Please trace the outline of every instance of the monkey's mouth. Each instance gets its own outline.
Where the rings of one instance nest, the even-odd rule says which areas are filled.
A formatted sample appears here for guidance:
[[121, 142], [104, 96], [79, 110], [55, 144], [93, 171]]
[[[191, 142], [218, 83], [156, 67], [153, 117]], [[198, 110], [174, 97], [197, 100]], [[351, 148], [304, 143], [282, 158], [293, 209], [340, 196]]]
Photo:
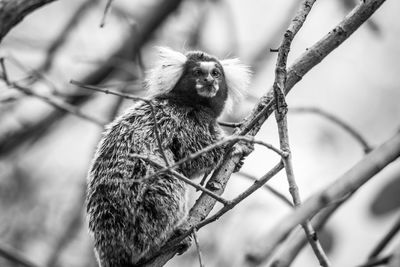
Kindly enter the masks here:
[[219, 88], [218, 89], [218, 84], [206, 85], [197, 84], [196, 87], [197, 93], [201, 96], [210, 98], [215, 96], [216, 95]]

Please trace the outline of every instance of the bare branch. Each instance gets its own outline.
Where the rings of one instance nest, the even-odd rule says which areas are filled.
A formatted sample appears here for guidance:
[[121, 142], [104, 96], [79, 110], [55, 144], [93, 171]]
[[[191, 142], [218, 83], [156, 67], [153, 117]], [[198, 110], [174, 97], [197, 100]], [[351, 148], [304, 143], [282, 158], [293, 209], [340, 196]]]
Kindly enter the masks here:
[[2, 71], [2, 77], [8, 86], [9, 82], [7, 71], [5, 66], [4, 59], [2, 56], [0, 59], [0, 64]]
[[400, 230], [400, 216], [395, 223], [390, 229], [385, 236], [383, 236], [382, 240], [380, 240], [376, 246], [371, 252], [368, 257], [369, 261], [370, 260], [377, 257], [383, 250], [387, 245]]
[[47, 4], [56, 1], [54, 0], [4, 0], [0, 2], [0, 43], [6, 34], [17, 24], [26, 16], [35, 10]]
[[[285, 167], [287, 179], [289, 184], [289, 190], [295, 207], [301, 206], [301, 200], [293, 169], [289, 141], [287, 122], [287, 106], [284, 93], [287, 75], [286, 69], [287, 59], [293, 39], [302, 26], [315, 1], [316, 0], [306, 1], [301, 2], [301, 7], [290, 24], [285, 34], [279, 49], [275, 72], [275, 81], [273, 87], [276, 106], [275, 115], [278, 128], [281, 150], [287, 152], [288, 156], [283, 159]], [[308, 240], [315, 254], [319, 261], [320, 265], [326, 267], [330, 266], [329, 260], [326, 255], [317, 237], [317, 235], [310, 222], [306, 220], [302, 225]]]
[[367, 181], [393, 161], [400, 156], [400, 131], [391, 138], [368, 154], [348, 171], [337, 179], [325, 189], [306, 200], [303, 204], [281, 220], [277, 226], [273, 228], [274, 230], [260, 240], [263, 240], [257, 250], [253, 252], [247, 257], [245, 266], [254, 266], [268, 259], [279, 244], [297, 224], [301, 223], [310, 218], [320, 210], [330, 205], [336, 201], [345, 197], [349, 194], [352, 194], [365, 184]]
[[68, 113], [93, 123], [101, 127], [105, 127], [104, 126], [106, 122], [105, 122], [93, 117], [86, 114], [81, 111], [74, 106], [66, 102], [61, 101], [53, 97], [37, 92], [33, 91], [33, 90], [26, 87], [21, 86], [15, 83], [11, 82], [9, 86], [18, 90], [22, 92], [27, 95], [36, 97], [36, 98], [40, 99], [56, 108], [64, 111]]
[[289, 108], [289, 112], [290, 111], [298, 113], [313, 113], [321, 116], [327, 119], [336, 124], [351, 135], [363, 148], [364, 152], [367, 153], [371, 151], [372, 147], [360, 133], [347, 123], [333, 114], [329, 113], [326, 111], [322, 109], [315, 107], [293, 107]]
[[[389, 263], [393, 257], [393, 255], [388, 255], [380, 258], [376, 258], [372, 259], [365, 263], [361, 265], [357, 266], [358, 267], [371, 267], [384, 265]], [[396, 266], [398, 266], [397, 264]]]
[[[110, 59], [123, 58], [127, 60], [131, 60], [136, 58], [138, 52], [144, 44], [148, 41], [155, 31], [171, 13], [175, 11], [183, 0], [167, 0], [160, 1], [151, 6], [142, 17], [143, 19], [137, 22], [140, 31], [140, 35], [129, 36], [115, 52], [109, 57]], [[0, 136], [0, 154], [5, 154], [10, 152], [17, 148], [21, 145], [28, 141], [43, 135], [50, 128], [49, 126], [56, 122], [68, 113], [55, 109], [39, 119], [32, 120], [20, 127], [11, 129]], [[117, 70], [113, 64], [103, 64], [97, 69], [85, 77], [84, 84], [99, 84], [107, 79], [111, 74], [116, 72]], [[91, 94], [83, 96], [71, 96], [66, 99], [67, 102], [75, 106], [82, 105], [92, 99]], [[20, 2], [23, 0], [10, 0], [8, 2]], [[24, 1], [27, 2], [37, 2], [38, 0], [33, 1]]]
[[[231, 201], [216, 213], [212, 216], [206, 219], [200, 220], [199, 219], [199, 223], [191, 225], [190, 220], [188, 223], [189, 229], [177, 238], [171, 240], [162, 247], [147, 263], [142, 266], [151, 267], [161, 266], [176, 254], [175, 250], [181, 241], [192, 233], [193, 230], [199, 229], [217, 220], [224, 214], [235, 207], [238, 204], [254, 192], [261, 187], [281, 170], [284, 168], [282, 160], [277, 164], [267, 173], [263, 176], [245, 191], [233, 200]], [[193, 214], [191, 214], [193, 207], [189, 214], [189, 218], [193, 218]]]
[[196, 152], [191, 154], [185, 158], [178, 161], [172, 165], [168, 167], [159, 170], [153, 174], [149, 175], [142, 179], [148, 179], [156, 176], [162, 173], [170, 170], [177, 167], [186, 162], [195, 159], [208, 152], [218, 147], [219, 147], [240, 141], [244, 141], [247, 142], [261, 145], [275, 152], [282, 157], [287, 157], [287, 154], [276, 148], [270, 144], [264, 142], [259, 140], [254, 139], [253, 137], [245, 136], [229, 136], [225, 138]]
[[[280, 247], [277, 251], [272, 257], [270, 266], [277, 267], [289, 267], [299, 253], [306, 244], [308, 240], [304, 234], [304, 230], [300, 227], [296, 227], [294, 231], [290, 233], [290, 235]], [[328, 207], [319, 213], [313, 218], [312, 218], [311, 222], [316, 231], [320, 231], [324, 226], [331, 216], [351, 195], [350, 194]]]
[[[282, 193], [277, 190], [271, 186], [267, 184], [264, 184], [263, 187], [264, 188], [269, 191], [278, 198], [282, 200], [285, 204], [291, 207], [293, 207], [293, 205], [291, 201]], [[243, 177], [253, 181], [257, 181], [258, 179], [255, 177], [247, 173], [241, 171], [238, 173], [237, 174]]]
[[[261, 69], [266, 62], [271, 59], [274, 53], [278, 52], [278, 49], [274, 49], [280, 41], [282, 33], [286, 30], [289, 22], [285, 19], [274, 29], [272, 34], [268, 33], [269, 36], [271, 36], [270, 39], [266, 40], [262, 46], [254, 55], [250, 61], [251, 63], [252, 69], [256, 72]], [[291, 5], [288, 9], [286, 14], [280, 17], [287, 18], [291, 18], [298, 8], [298, 1], [293, 1]]]
[[33, 263], [18, 252], [13, 249], [9, 247], [3, 246], [5, 245], [0, 245], [0, 256], [5, 258], [13, 262], [17, 263], [22, 266], [27, 267], [39, 267], [39, 266]]
[[54, 58], [58, 51], [66, 41], [69, 35], [75, 27], [81, 20], [84, 16], [87, 11], [98, 1], [96, 0], [85, 0], [76, 10], [71, 17], [68, 22], [59, 33], [57, 37], [55, 38], [53, 43], [47, 48], [45, 60], [37, 70], [39, 72], [46, 72], [51, 68], [54, 61]]
[[199, 244], [197, 236], [196, 230], [193, 230], [193, 231], [192, 235], [195, 242], [197, 252], [199, 261], [199, 265], [200, 267], [204, 267], [205, 265], [203, 263], [202, 259], [202, 255]]
[[251, 186], [237, 197], [231, 201], [225, 206], [220, 210], [212, 216], [204, 220], [197, 224], [195, 228], [198, 229], [210, 223], [215, 221], [228, 211], [232, 209], [238, 204], [253, 193], [258, 189], [260, 188], [273, 177], [281, 170], [283, 169], [284, 165], [282, 161], [281, 161], [276, 165], [268, 172], [258, 180]]
[[[147, 156], [138, 154], [130, 154], [130, 156], [148, 161], [148, 162], [161, 169], [165, 169], [177, 178], [182, 181], [192, 186], [197, 189], [202, 191], [221, 203], [225, 205], [226, 205], [230, 202], [223, 198], [209, 190], [209, 189], [203, 187], [197, 184], [188, 178], [176, 171], [170, 168], [168, 168], [159, 163], [151, 158]], [[152, 177], [146, 178], [147, 177], [143, 178], [142, 179], [142, 180], [149, 179]], [[134, 181], [137, 182], [137, 180]]]
[[126, 99], [137, 101], [142, 101], [146, 102], [150, 101], [150, 99], [139, 97], [131, 94], [119, 92], [113, 90], [105, 89], [101, 87], [92, 85], [86, 84], [85, 83], [73, 80], [70, 80], [70, 83], [79, 87], [90, 90], [112, 95], [119, 96]]
[[108, 14], [111, 8], [111, 5], [113, 0], [107, 0], [107, 3], [104, 10], [103, 16], [101, 20], [100, 27], [103, 28], [105, 24], [107, 14]]
[[222, 126], [234, 128], [240, 127], [241, 125], [241, 123], [227, 122], [222, 121], [218, 121], [218, 124]]

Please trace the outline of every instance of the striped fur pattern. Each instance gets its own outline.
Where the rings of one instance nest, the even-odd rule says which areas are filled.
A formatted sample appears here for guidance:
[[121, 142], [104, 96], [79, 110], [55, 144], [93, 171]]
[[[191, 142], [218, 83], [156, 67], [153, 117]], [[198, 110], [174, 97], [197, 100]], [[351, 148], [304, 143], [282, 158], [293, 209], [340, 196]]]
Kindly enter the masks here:
[[[90, 230], [93, 234], [95, 242], [95, 250], [101, 267], [110, 267], [131, 266], [155, 251], [171, 236], [186, 216], [185, 199], [186, 185], [171, 175], [166, 173], [151, 179], [139, 182], [137, 180], [157, 171], [154, 167], [143, 160], [130, 156], [136, 153], [150, 156], [161, 163], [164, 162], [156, 142], [150, 106], [145, 103], [140, 103], [130, 109], [108, 126], [99, 145], [88, 177], [87, 204], [87, 210]], [[162, 146], [169, 161], [173, 163], [221, 139], [223, 134], [211, 112], [204, 108], [183, 106], [165, 95], [153, 99], [153, 104], [158, 125], [162, 130], [160, 134]], [[188, 177], [192, 178], [197, 174], [215, 168], [223, 154], [223, 148], [218, 148], [194, 160], [187, 162], [176, 170]]]

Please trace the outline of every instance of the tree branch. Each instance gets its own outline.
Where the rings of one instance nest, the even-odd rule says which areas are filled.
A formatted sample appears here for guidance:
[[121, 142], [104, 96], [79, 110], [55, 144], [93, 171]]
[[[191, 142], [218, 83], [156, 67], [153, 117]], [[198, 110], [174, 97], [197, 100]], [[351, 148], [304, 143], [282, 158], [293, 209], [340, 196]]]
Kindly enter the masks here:
[[[140, 34], [134, 36], [130, 36], [110, 57], [110, 59], [117, 58], [134, 59], [141, 48], [150, 38], [154, 32], [170, 14], [178, 8], [182, 0], [165, 0], [157, 3], [148, 10], [141, 21], [138, 21], [138, 26], [140, 30]], [[58, 121], [68, 113], [56, 109], [38, 120], [32, 121], [25, 123], [23, 127], [12, 129], [0, 136], [0, 154], [5, 154], [10, 152], [17, 148], [26, 141], [33, 139], [38, 136], [43, 136], [45, 131], [49, 129], [51, 125]], [[114, 65], [108, 64], [103, 64], [84, 79], [83, 83], [88, 84], [99, 84], [104, 81], [116, 70]], [[83, 96], [71, 96], [66, 98], [66, 102], [76, 106], [81, 105], [91, 100], [91, 94]], [[21, 0], [16, 1], [10, 0], [7, 2], [21, 2]], [[37, 0], [30, 2], [37, 2]]]
[[[268, 266], [275, 267], [289, 267], [298, 254], [307, 243], [307, 239], [301, 227], [297, 227], [294, 231], [290, 233], [290, 235], [280, 247], [277, 251], [272, 257], [271, 264]], [[348, 195], [333, 205], [328, 207], [319, 213], [313, 218], [312, 218], [311, 222], [316, 231], [320, 231], [324, 226], [331, 216], [351, 195]]]
[[[295, 84], [311, 69], [320, 62], [331, 52], [340, 45], [386, 1], [384, 0], [365, 0], [360, 3], [339, 25], [298, 58], [292, 66], [288, 68], [285, 90], [285, 94], [289, 93]], [[270, 89], [260, 100], [249, 116], [243, 122], [240, 128], [234, 132], [242, 135], [247, 134], [254, 136], [259, 130], [261, 126], [274, 110], [274, 102], [272, 94]], [[222, 194], [231, 175], [242, 157], [243, 148], [240, 144], [236, 144], [228, 150], [220, 166], [214, 172], [208, 183], [217, 189], [218, 194]], [[215, 203], [214, 199], [203, 193], [196, 202], [189, 213], [187, 224], [192, 227], [204, 220], [214, 207]], [[158, 256], [153, 261], [159, 265], [152, 266], [161, 266], [173, 257], [177, 252], [179, 248], [175, 248]], [[303, 222], [299, 221], [297, 224]]]
[[33, 263], [18, 252], [11, 248], [7, 247], [3, 245], [0, 245], [0, 256], [5, 258], [13, 262], [17, 263], [22, 266], [27, 267], [39, 267], [39, 266]]
[[75, 11], [72, 16], [54, 40], [54, 42], [47, 48], [46, 55], [44, 62], [38, 67], [37, 72], [45, 72], [49, 70], [52, 66], [54, 61], [54, 57], [62, 46], [66, 41], [72, 31], [75, 27], [84, 17], [88, 10], [96, 4], [98, 0], [84, 0], [81, 4]]
[[[292, 41], [299, 30], [302, 26], [315, 1], [309, 1], [306, 0], [301, 3], [302, 7], [297, 13], [285, 34], [282, 42], [279, 48], [275, 72], [275, 81], [273, 87], [276, 106], [275, 113], [276, 120], [278, 127], [280, 146], [281, 150], [288, 153], [287, 157], [283, 158], [289, 187], [289, 191], [292, 196], [294, 206], [297, 207], [301, 205], [301, 200], [293, 169], [291, 154], [289, 143], [289, 137], [287, 123], [287, 106], [284, 94], [287, 74], [286, 69], [287, 60]], [[308, 220], [301, 224], [304, 230], [308, 240], [321, 266], [326, 267], [330, 266], [329, 261], [318, 239], [317, 235], [310, 222]]]
[[37, 92], [36, 92], [29, 88], [21, 86], [15, 83], [12, 82], [8, 85], [12, 88], [14, 88], [29, 96], [33, 96], [64, 112], [66, 112], [73, 115], [95, 124], [103, 128], [106, 123], [106, 122], [86, 114], [81, 111], [76, 107], [68, 103], [47, 95]]
[[0, 3], [0, 43], [7, 33], [26, 16], [35, 10], [47, 4], [56, 1], [54, 0], [2, 0]]
[[[238, 204], [254, 192], [261, 187], [281, 170], [283, 169], [283, 162], [281, 161], [267, 173], [246, 190], [241, 194], [222, 208], [216, 213], [212, 216], [206, 219], [199, 220], [197, 224], [190, 225], [190, 220], [188, 224], [189, 229], [177, 238], [171, 240], [161, 248], [159, 252], [150, 259], [150, 261], [140, 266], [151, 267], [155, 267], [162, 266], [177, 253], [176, 250], [178, 247], [180, 242], [194, 231], [199, 229], [217, 220], [224, 214], [235, 207]], [[191, 215], [189, 212], [189, 216]]]
[[197, 234], [195, 230], [194, 230], [192, 234], [193, 238], [195, 242], [197, 252], [199, 261], [199, 265], [200, 267], [204, 267], [203, 261], [202, 259], [202, 255], [200, 247], [198, 240]]
[[372, 147], [360, 133], [350, 125], [339, 118], [333, 114], [329, 113], [326, 111], [322, 109], [315, 107], [292, 107], [288, 110], [298, 113], [313, 113], [321, 116], [325, 118], [334, 123], [350, 134], [363, 148], [364, 152], [367, 153], [372, 150]]
[[[376, 258], [369, 260], [363, 264], [356, 267], [371, 267], [383, 265], [390, 263], [392, 258], [393, 258], [393, 255], [387, 255], [380, 258]], [[400, 265], [395, 265], [398, 266]]]
[[[278, 198], [282, 200], [282, 202], [283, 202], [290, 207], [293, 207], [293, 205], [291, 201], [282, 193], [277, 190], [271, 186], [267, 184], [266, 184], [262, 187], [269, 191]], [[256, 181], [259, 180], [255, 177], [247, 173], [241, 171], [238, 173], [237, 174], [252, 181]]]
[[330, 205], [336, 201], [345, 197], [349, 194], [353, 194], [357, 190], [389, 164], [400, 156], [400, 131], [391, 138], [368, 154], [348, 171], [341, 176], [319, 193], [316, 194], [304, 202], [303, 204], [281, 220], [277, 226], [273, 228], [272, 232], [262, 238], [263, 241], [257, 249], [246, 257], [246, 262], [244, 266], [255, 266], [268, 259], [281, 241], [285, 239], [290, 231], [298, 224], [303, 222], [315, 214], [322, 209]]
[[395, 223], [390, 229], [378, 243], [374, 249], [371, 252], [368, 257], [369, 261], [370, 260], [377, 257], [383, 250], [386, 246], [400, 230], [400, 216]]

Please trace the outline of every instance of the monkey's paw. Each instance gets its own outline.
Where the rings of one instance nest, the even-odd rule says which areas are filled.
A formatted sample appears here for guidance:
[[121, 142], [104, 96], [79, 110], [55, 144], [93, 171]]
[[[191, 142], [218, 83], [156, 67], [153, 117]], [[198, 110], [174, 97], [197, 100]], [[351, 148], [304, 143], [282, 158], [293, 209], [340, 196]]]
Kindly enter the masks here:
[[[181, 255], [188, 250], [191, 245], [192, 238], [190, 234], [189, 236], [186, 237], [179, 243], [178, 248], [178, 255]], [[186, 233], [189, 229], [190, 228], [183, 225], [181, 225], [175, 230], [172, 237], [175, 238], [177, 238]]]
[[250, 142], [246, 142], [240, 141], [242, 142], [238, 142], [239, 146], [236, 146], [235, 155], [241, 155], [241, 158], [235, 167], [234, 172], [238, 172], [240, 170], [244, 163], [245, 158], [254, 150], [254, 144]]

